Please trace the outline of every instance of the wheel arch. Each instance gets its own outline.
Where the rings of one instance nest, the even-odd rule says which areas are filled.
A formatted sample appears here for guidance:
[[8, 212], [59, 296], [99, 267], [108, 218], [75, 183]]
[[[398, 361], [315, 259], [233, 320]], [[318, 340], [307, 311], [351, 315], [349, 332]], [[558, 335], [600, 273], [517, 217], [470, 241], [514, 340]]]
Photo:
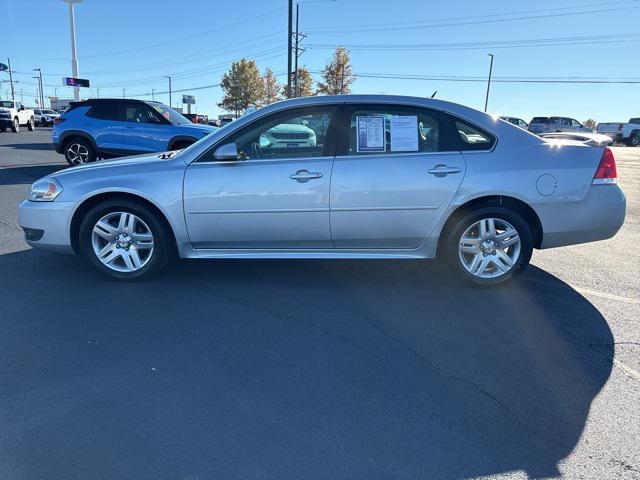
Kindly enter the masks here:
[[474, 210], [489, 206], [501, 206], [515, 211], [522, 215], [524, 219], [531, 228], [533, 235], [533, 244], [534, 248], [540, 248], [543, 236], [543, 228], [539, 217], [533, 208], [525, 202], [517, 198], [506, 195], [488, 195], [472, 199], [457, 207], [449, 216], [444, 224], [439, 236], [436, 255], [439, 257], [443, 247], [443, 242], [449, 230], [456, 221], [464, 215]]
[[136, 194], [128, 192], [101, 192], [87, 198], [77, 207], [73, 214], [70, 224], [70, 240], [73, 251], [80, 254], [80, 244], [79, 239], [80, 227], [85, 216], [90, 210], [90, 209], [104, 201], [111, 200], [126, 200], [136, 202], [141, 204], [155, 212], [158, 216], [159, 220], [164, 224], [171, 237], [170, 239], [173, 246], [177, 249], [176, 235], [172, 226], [166, 215], [158, 206], [148, 199]]
[[66, 147], [67, 143], [75, 138], [80, 138], [90, 142], [91, 145], [96, 153], [98, 152], [97, 146], [92, 136], [86, 132], [79, 130], [70, 130], [63, 133], [60, 138], [60, 142], [61, 148], [63, 152]]

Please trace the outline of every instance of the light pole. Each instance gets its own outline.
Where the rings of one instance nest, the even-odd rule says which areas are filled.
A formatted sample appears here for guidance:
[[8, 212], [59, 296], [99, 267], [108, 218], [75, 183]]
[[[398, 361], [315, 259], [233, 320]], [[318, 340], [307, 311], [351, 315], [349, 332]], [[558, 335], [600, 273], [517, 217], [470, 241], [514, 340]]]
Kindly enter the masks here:
[[122, 94], [123, 98], [126, 98], [126, 88], [123, 88], [122, 90]]
[[40, 107], [44, 109], [44, 98], [43, 89], [42, 76], [42, 72], [40, 68], [34, 68], [33, 71], [37, 71], [38, 73], [38, 77], [33, 77], [38, 79], [38, 83], [40, 95]]
[[[79, 74], [76, 46], [75, 18], [74, 11], [74, 5], [77, 4], [82, 3], [83, 0], [62, 0], [69, 5], [68, 6], [70, 27], [71, 45], [71, 54], [72, 74], [74, 78], [78, 78]], [[74, 100], [79, 102], [80, 96], [79, 87], [74, 86]]]
[[172, 88], [171, 83], [172, 77], [170, 76], [164, 76], [164, 78], [167, 78], [169, 83], [169, 105], [171, 108], [172, 98]]
[[492, 74], [492, 69], [494, 57], [494, 54], [488, 54], [491, 58], [490, 62], [490, 66], [488, 80], [486, 95], [484, 111], [485, 113], [487, 112], [489, 96], [491, 82]]
[[14, 84], [12, 76], [12, 73], [10, 59], [11, 58], [7, 57], [7, 63], [11, 90], [12, 98], [15, 102], [15, 97]]
[[152, 88], [152, 101], [155, 101], [155, 90], [156, 89]]

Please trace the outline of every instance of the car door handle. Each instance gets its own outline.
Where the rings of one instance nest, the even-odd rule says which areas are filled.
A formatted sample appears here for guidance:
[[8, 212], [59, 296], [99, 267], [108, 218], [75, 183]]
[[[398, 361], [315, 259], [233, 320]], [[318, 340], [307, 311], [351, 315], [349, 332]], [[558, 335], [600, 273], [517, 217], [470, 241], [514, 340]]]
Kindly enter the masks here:
[[427, 171], [430, 175], [431, 174], [438, 176], [445, 176], [449, 174], [461, 173], [461, 168], [455, 167], [448, 167], [445, 165], [440, 164], [442, 165], [437, 165], [433, 168]]
[[321, 178], [323, 175], [319, 172], [310, 172], [307, 170], [300, 170], [294, 174], [290, 175], [290, 178], [299, 182], [303, 183], [313, 179]]

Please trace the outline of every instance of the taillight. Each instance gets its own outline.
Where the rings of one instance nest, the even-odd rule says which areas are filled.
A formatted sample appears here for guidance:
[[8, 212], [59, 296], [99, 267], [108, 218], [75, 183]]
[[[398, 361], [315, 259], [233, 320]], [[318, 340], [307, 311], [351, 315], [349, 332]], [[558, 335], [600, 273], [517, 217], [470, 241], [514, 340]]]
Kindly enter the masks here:
[[67, 120], [66, 118], [62, 117], [56, 117], [53, 122], [55, 124], [53, 125], [58, 125], [62, 123]]
[[593, 179], [592, 184], [613, 184], [617, 183], [617, 171], [615, 159], [612, 150], [606, 146]]

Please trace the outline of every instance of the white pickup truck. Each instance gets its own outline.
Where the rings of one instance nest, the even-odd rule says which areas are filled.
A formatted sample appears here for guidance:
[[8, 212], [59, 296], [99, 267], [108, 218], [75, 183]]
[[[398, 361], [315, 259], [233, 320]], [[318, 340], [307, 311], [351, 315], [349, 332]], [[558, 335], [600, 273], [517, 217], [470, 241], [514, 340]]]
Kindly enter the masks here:
[[14, 132], [18, 132], [21, 126], [26, 126], [29, 131], [33, 131], [35, 124], [34, 112], [30, 109], [27, 109], [21, 102], [12, 100], [0, 100], [0, 131], [5, 131], [8, 127]]
[[625, 143], [630, 146], [636, 146], [640, 145], [640, 118], [631, 118], [628, 123], [621, 123], [617, 122], [611, 123], [599, 123], [597, 127], [597, 132], [610, 136], [615, 142]]

